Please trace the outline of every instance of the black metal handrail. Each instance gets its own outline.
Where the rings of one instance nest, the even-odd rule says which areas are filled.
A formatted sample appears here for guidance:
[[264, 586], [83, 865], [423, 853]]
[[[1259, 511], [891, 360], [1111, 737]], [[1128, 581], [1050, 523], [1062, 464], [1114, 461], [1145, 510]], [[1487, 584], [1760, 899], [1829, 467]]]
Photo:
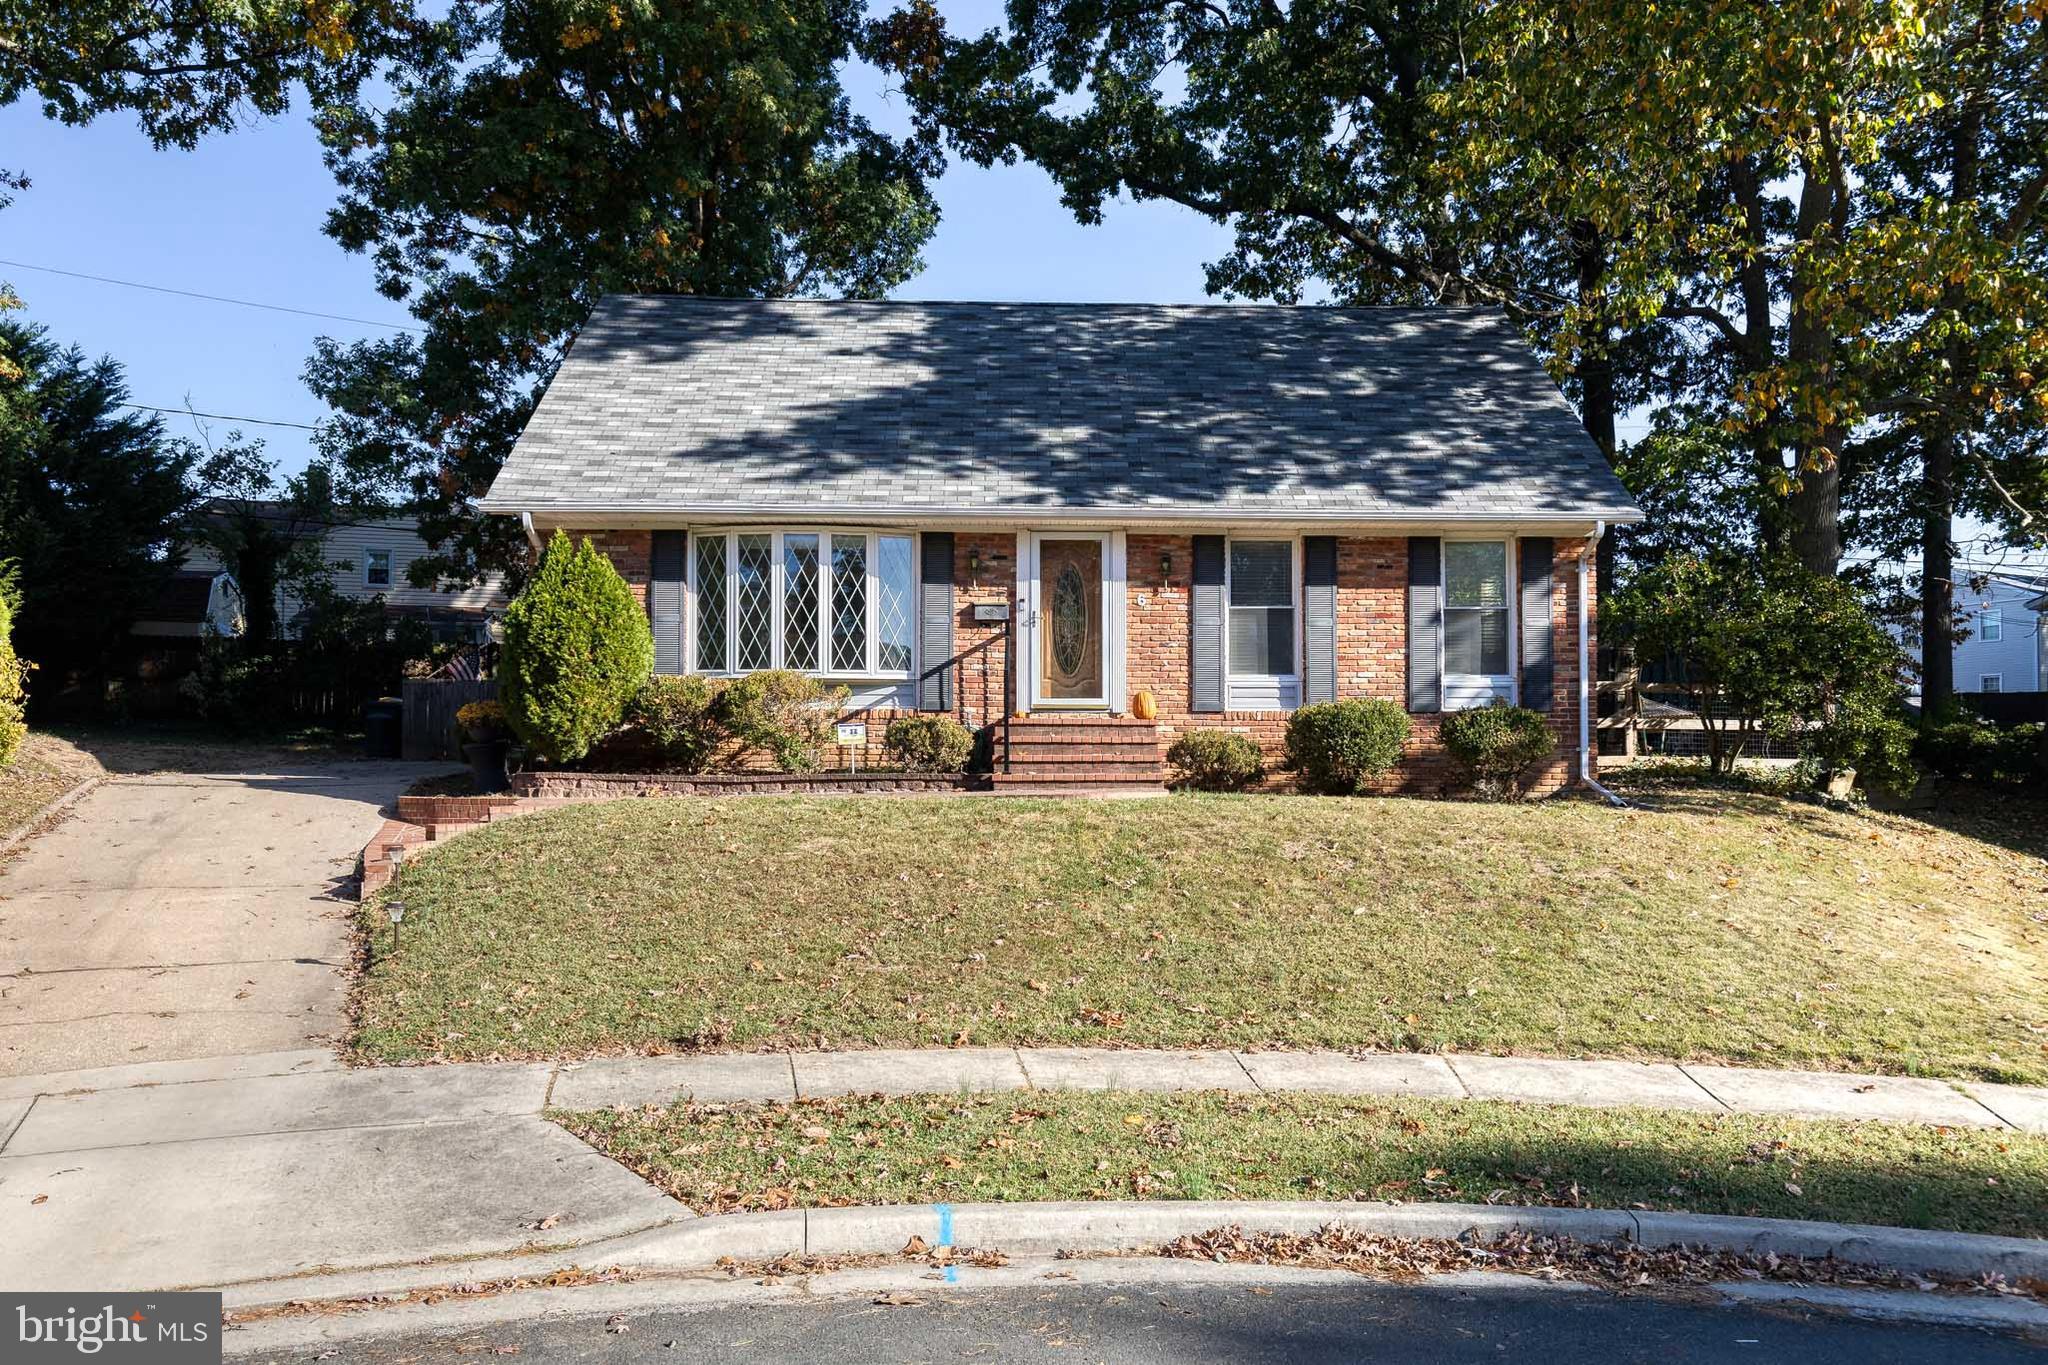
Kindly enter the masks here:
[[[985, 654], [999, 643], [1004, 645], [1001, 693], [989, 724], [1000, 728], [1000, 754], [992, 756], [999, 772], [1010, 772], [1011, 713], [1013, 709], [1014, 623], [1006, 616], [999, 633], [993, 634], [919, 674], [912, 683], [912, 703], [920, 709], [924, 683], [937, 676], [941, 681], [941, 709], [953, 712], [960, 721], [971, 729], [966, 702], [967, 661]], [[982, 715], [991, 716], [988, 694], [988, 668], [984, 665], [980, 672]], [[950, 671], [958, 671], [955, 684], [947, 694], [945, 675]]]

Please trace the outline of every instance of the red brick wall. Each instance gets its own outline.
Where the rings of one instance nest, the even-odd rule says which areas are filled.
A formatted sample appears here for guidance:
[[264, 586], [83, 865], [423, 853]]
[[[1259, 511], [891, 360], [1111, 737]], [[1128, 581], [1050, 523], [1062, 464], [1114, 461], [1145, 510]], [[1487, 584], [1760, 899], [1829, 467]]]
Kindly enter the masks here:
[[[1127, 685], [1130, 693], [1150, 689], [1157, 701], [1162, 744], [1191, 728], [1218, 728], [1252, 735], [1276, 765], [1275, 784], [1287, 780], [1276, 769], [1284, 748], [1286, 712], [1232, 712], [1198, 715], [1190, 711], [1190, 580], [1193, 548], [1191, 536], [1131, 533], [1127, 541]], [[1338, 537], [1337, 695], [1405, 700], [1405, 612], [1407, 549], [1404, 537]], [[1555, 547], [1551, 607], [1556, 650], [1549, 718], [1559, 749], [1533, 785], [1537, 793], [1554, 790], [1571, 780], [1577, 736], [1576, 562], [1583, 542], [1559, 540]], [[973, 605], [1013, 603], [1016, 595], [1015, 534], [962, 532], [955, 534], [955, 654], [1002, 633], [1002, 625], [974, 623]], [[1437, 739], [1440, 716], [1414, 715], [1406, 759], [1382, 786], [1385, 791], [1439, 793], [1455, 778]], [[967, 662], [954, 712], [976, 727], [998, 717], [1009, 702], [1003, 691], [1004, 645], [999, 641]], [[611, 558], [644, 605], [650, 567], [651, 533], [644, 531], [579, 531]], [[898, 710], [876, 709], [858, 716], [870, 725], [862, 765], [880, 764], [883, 732]], [[1128, 712], [1129, 696], [1111, 700], [1114, 711]], [[1168, 555], [1170, 570], [1161, 575], [1161, 554]]]
[[[1156, 695], [1163, 743], [1192, 728], [1214, 728], [1247, 734], [1258, 740], [1275, 767], [1284, 753], [1286, 713], [1255, 712], [1193, 713], [1190, 709], [1190, 583], [1193, 537], [1132, 534], [1128, 539], [1128, 678], [1131, 691], [1149, 689]], [[1374, 697], [1403, 703], [1406, 695], [1406, 606], [1407, 544], [1405, 538], [1337, 538], [1337, 686], [1339, 698]], [[1577, 732], [1575, 567], [1580, 541], [1559, 541], [1554, 552], [1552, 606], [1556, 661], [1548, 716], [1560, 749], [1533, 783], [1538, 792], [1552, 791], [1569, 781]], [[1456, 777], [1438, 739], [1439, 716], [1415, 715], [1404, 763], [1382, 786], [1393, 792], [1442, 792]], [[1170, 557], [1171, 573], [1160, 575], [1161, 553]]]
[[572, 530], [567, 533], [577, 542], [589, 538], [594, 547], [609, 558], [644, 609], [646, 604], [648, 584], [651, 576], [651, 554], [652, 532], [647, 530]]

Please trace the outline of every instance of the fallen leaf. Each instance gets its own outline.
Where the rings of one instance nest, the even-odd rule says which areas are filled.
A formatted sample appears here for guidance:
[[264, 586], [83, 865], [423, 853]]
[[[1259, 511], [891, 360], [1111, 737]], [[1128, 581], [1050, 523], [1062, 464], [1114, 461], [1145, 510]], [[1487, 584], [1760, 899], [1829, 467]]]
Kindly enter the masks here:
[[882, 1293], [873, 1300], [875, 1304], [883, 1306], [919, 1306], [924, 1301], [918, 1296], [909, 1292], [899, 1290]]
[[31, 1205], [40, 1205], [47, 1202], [50, 1197], [46, 1194], [39, 1194], [30, 1200]]
[[1803, 1189], [1799, 1184], [1792, 1182], [1786, 1182], [1783, 1188], [1789, 1193], [1795, 1196], [1799, 1196], [1803, 1195]]

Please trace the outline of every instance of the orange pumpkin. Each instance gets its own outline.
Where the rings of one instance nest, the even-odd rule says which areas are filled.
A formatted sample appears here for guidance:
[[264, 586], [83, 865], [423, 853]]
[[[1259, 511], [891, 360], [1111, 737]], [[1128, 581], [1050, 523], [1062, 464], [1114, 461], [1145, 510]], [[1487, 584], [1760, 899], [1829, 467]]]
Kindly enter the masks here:
[[1132, 711], [1136, 718], [1147, 721], [1155, 720], [1157, 713], [1155, 694], [1148, 690], [1140, 690], [1132, 697]]

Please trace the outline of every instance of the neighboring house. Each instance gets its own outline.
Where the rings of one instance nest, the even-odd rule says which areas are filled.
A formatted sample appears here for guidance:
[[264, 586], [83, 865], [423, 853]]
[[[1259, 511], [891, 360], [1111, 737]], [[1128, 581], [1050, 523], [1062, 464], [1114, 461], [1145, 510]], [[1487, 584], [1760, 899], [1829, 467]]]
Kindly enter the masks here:
[[[381, 596], [390, 615], [424, 618], [438, 639], [447, 642], [480, 642], [487, 637], [487, 622], [509, 603], [501, 583], [494, 577], [479, 587], [446, 591], [413, 587], [406, 574], [411, 562], [429, 551], [414, 526], [400, 519], [331, 525], [323, 531], [323, 556], [334, 567], [331, 582], [338, 593], [362, 601]], [[221, 566], [211, 547], [196, 545], [187, 551], [184, 571], [213, 572]], [[289, 592], [279, 589], [277, 617], [287, 631], [302, 608]], [[291, 523], [290, 515], [280, 505], [275, 514], [280, 522]]]
[[2048, 582], [2002, 572], [1959, 580], [1956, 592], [1957, 609], [1963, 613], [1962, 629], [1967, 635], [1954, 646], [1954, 689], [1960, 693], [2027, 692], [2043, 690], [2043, 614], [2035, 599], [2042, 596]]
[[[1955, 593], [1959, 638], [1954, 645], [1954, 688], [1957, 693], [2006, 693], [2048, 691], [2048, 595], [2048, 578], [2010, 570], [1958, 566]], [[1906, 652], [1917, 661], [1921, 658], [1917, 634], [1904, 638]]]
[[[592, 538], [612, 559], [651, 612], [659, 672], [723, 675], [790, 666], [850, 685], [874, 732], [896, 710], [949, 710], [978, 725], [1014, 712], [1009, 759], [1018, 780], [1157, 780], [1156, 744], [1196, 726], [1245, 731], [1277, 755], [1289, 713], [1304, 701], [1382, 696], [1414, 714], [1411, 755], [1390, 787], [1436, 788], [1445, 776], [1437, 723], [1444, 712], [1504, 698], [1545, 712], [1560, 743], [1542, 785], [1565, 783], [1584, 735], [1581, 637], [1590, 624], [1590, 556], [1604, 528], [1641, 515], [1514, 327], [1490, 310], [725, 301], [615, 295], [597, 306], [483, 503], [484, 510]], [[1157, 725], [1129, 720], [1138, 691], [1157, 697]]]

